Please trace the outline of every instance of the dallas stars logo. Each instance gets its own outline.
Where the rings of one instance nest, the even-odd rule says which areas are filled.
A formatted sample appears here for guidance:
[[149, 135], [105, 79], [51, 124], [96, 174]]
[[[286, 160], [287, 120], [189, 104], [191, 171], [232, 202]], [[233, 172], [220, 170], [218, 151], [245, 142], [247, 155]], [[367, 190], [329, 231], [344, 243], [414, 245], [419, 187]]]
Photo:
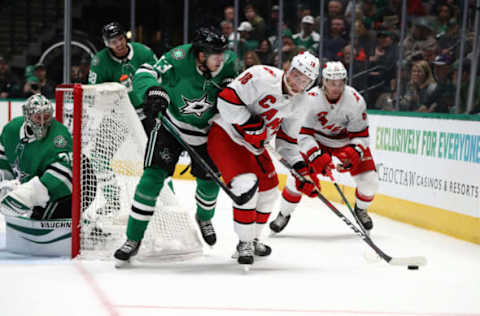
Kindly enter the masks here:
[[208, 110], [214, 106], [213, 104], [209, 103], [207, 99], [207, 95], [205, 94], [202, 98], [198, 99], [190, 100], [182, 96], [182, 98], [185, 104], [180, 110], [182, 114], [193, 114], [197, 116], [198, 117], [202, 117], [203, 113], [208, 111]]

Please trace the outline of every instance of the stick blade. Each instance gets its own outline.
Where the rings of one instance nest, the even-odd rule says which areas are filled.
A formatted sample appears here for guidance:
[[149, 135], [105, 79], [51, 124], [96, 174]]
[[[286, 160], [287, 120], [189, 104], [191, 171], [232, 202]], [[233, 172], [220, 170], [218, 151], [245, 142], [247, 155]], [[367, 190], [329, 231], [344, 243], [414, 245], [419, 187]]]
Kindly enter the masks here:
[[390, 265], [405, 266], [413, 265], [416, 266], [424, 266], [427, 264], [427, 260], [425, 257], [421, 256], [417, 256], [415, 257], [410, 257], [392, 258], [389, 262]]

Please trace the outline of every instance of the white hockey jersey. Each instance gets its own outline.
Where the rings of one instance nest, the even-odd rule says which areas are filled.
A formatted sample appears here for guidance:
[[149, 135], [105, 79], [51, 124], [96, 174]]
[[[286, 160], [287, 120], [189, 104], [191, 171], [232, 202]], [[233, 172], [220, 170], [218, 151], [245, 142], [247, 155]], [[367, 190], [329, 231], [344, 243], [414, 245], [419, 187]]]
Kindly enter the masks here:
[[255, 155], [263, 153], [263, 148], [259, 149], [246, 142], [240, 133], [234, 128], [233, 124], [243, 124], [253, 115], [257, 115], [263, 118], [267, 128], [267, 138], [265, 142], [270, 142], [277, 134], [276, 149], [286, 160], [292, 163], [302, 160], [296, 138], [300, 129], [302, 120], [306, 112], [307, 102], [302, 102], [306, 94], [291, 96], [283, 93], [282, 86], [282, 78], [284, 71], [268, 66], [259, 65], [249, 68], [241, 74], [220, 93], [217, 102], [219, 113], [214, 122], [221, 126], [235, 142], [245, 147]]
[[368, 118], [366, 111], [366, 104], [362, 96], [352, 87], [346, 85], [344, 90], [339, 100], [335, 104], [331, 104], [326, 98], [324, 90], [320, 87], [316, 87], [310, 90], [307, 96], [303, 101], [311, 104], [308, 112], [302, 125], [298, 139], [299, 147], [302, 152], [306, 153], [314, 147], [318, 147], [317, 142], [328, 147], [335, 148], [339, 148], [351, 144], [360, 144], [366, 148], [369, 144]]

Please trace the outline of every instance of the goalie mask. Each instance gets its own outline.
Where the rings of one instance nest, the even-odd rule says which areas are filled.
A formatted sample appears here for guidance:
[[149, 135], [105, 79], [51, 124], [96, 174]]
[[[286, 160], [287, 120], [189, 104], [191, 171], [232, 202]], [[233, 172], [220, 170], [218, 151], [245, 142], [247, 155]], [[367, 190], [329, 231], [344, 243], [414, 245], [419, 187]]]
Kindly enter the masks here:
[[51, 103], [47, 98], [40, 94], [35, 94], [28, 98], [26, 102], [23, 106], [23, 114], [26, 125], [33, 133], [33, 134], [37, 140], [43, 139], [47, 134], [50, 126], [53, 119], [53, 107]]
[[297, 55], [292, 59], [291, 64], [289, 69], [284, 77], [284, 83], [290, 95], [296, 95], [301, 93], [307, 90], [313, 86], [319, 74], [319, 62], [318, 58], [307, 52], [304, 52]]

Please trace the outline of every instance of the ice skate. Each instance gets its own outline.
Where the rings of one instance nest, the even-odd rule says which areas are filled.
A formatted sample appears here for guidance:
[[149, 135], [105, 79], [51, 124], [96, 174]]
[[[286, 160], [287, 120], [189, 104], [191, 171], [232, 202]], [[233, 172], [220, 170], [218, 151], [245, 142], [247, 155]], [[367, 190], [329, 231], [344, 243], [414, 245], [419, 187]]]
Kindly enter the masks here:
[[356, 206], [358, 205], [355, 205], [355, 210], [354, 210], [357, 217], [362, 226], [363, 226], [364, 230], [369, 231], [373, 228], [373, 223], [371, 217], [370, 217], [365, 209], [361, 209]]
[[115, 262], [116, 260], [115, 266], [118, 268], [125, 266], [126, 264], [130, 262], [130, 258], [134, 256], [138, 253], [139, 248], [141, 244], [141, 241], [139, 241], [127, 240], [114, 254]]
[[[254, 249], [253, 242], [251, 241], [239, 241], [238, 245], [237, 246], [237, 251], [238, 255], [237, 262], [242, 265], [252, 265], [254, 261]], [[248, 271], [248, 269], [245, 270]]]
[[216, 234], [213, 226], [210, 220], [204, 221], [200, 221], [200, 220], [197, 214], [195, 217], [196, 221], [197, 222], [201, 232], [202, 237], [207, 244], [211, 246], [213, 246], [216, 242]]
[[[253, 241], [254, 255], [257, 256], [261, 257], [265, 257], [270, 255], [272, 251], [271, 247], [261, 242], [260, 242], [258, 238], [255, 238]], [[239, 259], [239, 254], [238, 247], [237, 245], [237, 249], [232, 256], [232, 259]]]
[[280, 211], [278, 215], [271, 223], [270, 221], [270, 228], [272, 232], [277, 233], [281, 232], [287, 225], [289, 221], [291, 216], [290, 215], [284, 216]]
[[265, 257], [270, 255], [272, 251], [271, 247], [261, 242], [260, 242], [258, 238], [255, 238], [253, 242], [254, 250], [254, 255], [256, 256]]

